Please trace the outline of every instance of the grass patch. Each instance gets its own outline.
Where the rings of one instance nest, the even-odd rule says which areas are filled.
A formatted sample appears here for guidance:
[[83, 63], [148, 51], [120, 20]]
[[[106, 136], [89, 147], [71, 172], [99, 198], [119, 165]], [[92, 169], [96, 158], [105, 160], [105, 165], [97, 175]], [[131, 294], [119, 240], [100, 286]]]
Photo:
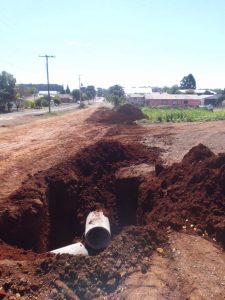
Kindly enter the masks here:
[[142, 110], [144, 114], [148, 117], [149, 121], [153, 123], [160, 122], [185, 122], [204, 121], [221, 120], [225, 120], [225, 110], [222, 110], [211, 112], [203, 108], [161, 108], [143, 107]]

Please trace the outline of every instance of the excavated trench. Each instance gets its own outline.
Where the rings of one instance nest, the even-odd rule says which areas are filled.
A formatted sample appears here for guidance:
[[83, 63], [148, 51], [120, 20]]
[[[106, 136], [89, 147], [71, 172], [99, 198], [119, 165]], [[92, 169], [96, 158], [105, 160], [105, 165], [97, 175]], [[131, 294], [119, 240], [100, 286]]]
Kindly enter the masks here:
[[74, 157], [44, 172], [40, 172], [26, 180], [20, 189], [10, 196], [8, 200], [9, 206], [0, 215], [0, 236], [6, 243], [39, 252], [44, 252], [64, 246], [76, 241], [82, 241], [84, 238], [84, 232], [86, 217], [90, 211], [101, 208], [105, 214], [109, 216], [112, 234], [117, 234], [125, 225], [137, 225], [137, 216], [138, 190], [141, 180], [141, 176], [126, 176], [116, 175], [116, 171], [121, 168], [145, 162], [154, 163], [159, 157], [160, 152], [158, 148], [148, 149], [144, 148], [139, 145], [123, 145], [119, 142], [115, 142], [105, 140], [98, 143], [83, 150]]
[[[202, 235], [218, 242], [225, 248], [225, 158], [225, 154], [216, 155], [206, 147], [200, 144], [192, 149], [186, 154], [181, 162], [165, 168], [158, 164], [161, 150], [157, 148], [146, 148], [141, 145], [124, 145], [116, 141], [104, 140], [82, 150], [74, 157], [44, 172], [40, 172], [26, 180], [20, 189], [10, 196], [7, 200], [7, 207], [0, 212], [0, 238], [7, 243], [38, 252], [45, 252], [71, 243], [75, 241], [83, 241], [86, 217], [91, 210], [102, 209], [109, 218], [113, 237], [121, 231], [126, 225], [146, 225], [150, 224], [157, 230], [170, 227], [175, 230], [185, 230], [190, 233]], [[152, 172], [151, 165], [156, 165], [155, 172]]]

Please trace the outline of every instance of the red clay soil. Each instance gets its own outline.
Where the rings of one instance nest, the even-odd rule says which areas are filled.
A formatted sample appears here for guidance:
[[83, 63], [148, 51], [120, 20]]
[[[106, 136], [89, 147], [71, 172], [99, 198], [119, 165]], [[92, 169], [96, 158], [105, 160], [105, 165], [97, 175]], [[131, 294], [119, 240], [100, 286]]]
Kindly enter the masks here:
[[[0, 270], [5, 279], [0, 281], [4, 288], [4, 292], [14, 293], [18, 292], [33, 299], [47, 290], [51, 291], [47, 299], [76, 299], [64, 296], [71, 291], [81, 299], [102, 298], [115, 291], [118, 285], [131, 273], [139, 269], [144, 273], [149, 269], [148, 258], [153, 252], [155, 248], [166, 243], [166, 234], [168, 227], [177, 230], [184, 229], [216, 239], [225, 249], [225, 154], [216, 155], [206, 147], [200, 144], [192, 149], [186, 154], [181, 162], [168, 167], [163, 167], [160, 163], [160, 148], [146, 148], [142, 145], [124, 145], [116, 141], [104, 140], [81, 150], [76, 156], [44, 172], [40, 172], [26, 180], [21, 188], [8, 198], [8, 207], [0, 211], [0, 238], [10, 244], [37, 251], [42, 252], [68, 244], [76, 240], [83, 241], [84, 224], [87, 214], [92, 210], [102, 208], [109, 217], [112, 231], [112, 240], [108, 248], [100, 253], [90, 253], [91, 257], [74, 257], [66, 255], [59, 255], [32, 262], [32, 267], [22, 266], [20, 272], [32, 274], [33, 281], [39, 280], [34, 289], [30, 281], [22, 282], [20, 278], [4, 269]], [[155, 171], [146, 173], [142, 176], [134, 174], [131, 167], [129, 177], [115, 176], [121, 168], [137, 165], [142, 163], [156, 164]], [[20, 259], [30, 259], [28, 253], [17, 252]], [[9, 258], [12, 259], [11, 251], [9, 246]]]
[[40, 172], [26, 180], [21, 188], [10, 196], [7, 200], [8, 206], [0, 211], [0, 237], [7, 243], [21, 247], [25, 249], [32, 249], [38, 252], [42, 252], [59, 247], [72, 242], [75, 236], [80, 238], [84, 230], [84, 225], [87, 214], [92, 210], [103, 207], [110, 216], [110, 220], [113, 232], [119, 230], [118, 211], [118, 204], [116, 192], [116, 186], [115, 171], [120, 167], [143, 162], [155, 163], [159, 157], [160, 153], [160, 149], [156, 148], [144, 148], [139, 144], [130, 146], [122, 144], [116, 141], [109, 141], [103, 140], [92, 146], [81, 150], [76, 156], [65, 162], [50, 169], [46, 172]]
[[[11, 299], [16, 300], [16, 294], [18, 293], [26, 299], [51, 299], [55, 300], [78, 299], [93, 299], [97, 298], [102, 299], [106, 296], [114, 292], [121, 283], [131, 274], [138, 270], [145, 274], [150, 267], [150, 263], [149, 258], [158, 246], [164, 246], [166, 239], [160, 231], [148, 226], [142, 227], [132, 226], [128, 226], [115, 236], [108, 247], [103, 251], [97, 255], [84, 257], [85, 256], [57, 255], [42, 260], [38, 259], [33, 262], [24, 262], [12, 264], [5, 268], [0, 266], [1, 275], [0, 284], [3, 288], [2, 292], [10, 297], [1, 298], [0, 293], [0, 299]], [[13, 294], [15, 296], [10, 298]]]
[[[7, 242], [27, 249], [31, 249], [41, 252], [68, 244], [77, 239], [82, 241], [86, 216], [92, 210], [103, 206], [109, 217], [113, 238], [109, 246], [101, 253], [92, 257], [72, 257], [67, 255], [45, 258], [36, 254], [2, 244], [2, 249], [8, 250], [8, 258], [5, 252], [2, 258], [6, 258], [18, 260], [31, 260], [36, 257], [36, 261], [19, 264], [19, 275], [15, 272], [9, 271], [10, 267], [0, 269], [2, 276], [0, 283], [3, 287], [6, 294], [10, 296], [19, 293], [32, 299], [38, 297], [42, 300], [42, 293], [49, 291], [48, 299], [64, 299], [65, 290], [55, 280], [60, 280], [81, 299], [92, 299], [97, 296], [102, 297], [115, 291], [118, 285], [130, 274], [138, 269], [145, 273], [149, 267], [149, 258], [156, 247], [165, 243], [166, 239], [162, 232], [152, 226], [139, 227], [133, 226], [122, 228], [119, 218], [123, 218], [119, 211], [120, 207], [117, 197], [117, 181], [115, 175], [116, 170], [121, 167], [138, 164], [143, 162], [154, 163], [159, 159], [160, 149], [154, 148], [144, 148], [139, 144], [131, 146], [112, 141], [104, 140], [79, 152], [76, 156], [65, 162], [50, 169], [46, 172], [40, 172], [23, 183], [23, 186], [8, 199], [9, 206], [0, 215], [0, 236]], [[30, 280], [24, 280], [24, 274], [30, 274]]]
[[136, 107], [130, 104], [125, 104], [115, 109], [105, 108], [100, 108], [91, 115], [87, 120], [88, 121], [95, 122], [112, 124], [113, 123], [128, 123], [146, 118], [146, 117], [139, 108]]
[[0, 241], [0, 260], [4, 260], [4, 259], [20, 261], [23, 260], [27, 260], [34, 261], [34, 260], [46, 258], [46, 257], [51, 256], [49, 253], [46, 253], [38, 254], [31, 251], [27, 251], [23, 249], [11, 246], [7, 244], [2, 241]]
[[[41, 252], [70, 243], [76, 237], [81, 237], [84, 227], [86, 215], [92, 210], [103, 207], [109, 216], [113, 232], [118, 232], [124, 225], [153, 223], [160, 227], [169, 226], [179, 229], [186, 225], [187, 219], [195, 226], [199, 233], [205, 231], [224, 245], [224, 217], [225, 170], [225, 154], [214, 155], [209, 149], [202, 145], [193, 148], [184, 157], [181, 163], [165, 168], [157, 163], [156, 172], [144, 180], [136, 177], [125, 180], [116, 178], [115, 173], [120, 167], [143, 163], [143, 162], [154, 163], [159, 160], [160, 150], [156, 148], [145, 148], [140, 145], [123, 145], [118, 142], [105, 140], [82, 150], [73, 158], [44, 172], [40, 172], [26, 181], [21, 188], [8, 199], [8, 207], [0, 210], [0, 236], [6, 243]], [[130, 221], [124, 222], [128, 213], [127, 208], [129, 208]]]
[[140, 186], [138, 222], [145, 220], [144, 224], [152, 223], [161, 228], [169, 226], [177, 230], [188, 228], [193, 228], [198, 233], [216, 239], [225, 249], [225, 154], [216, 155], [204, 145], [200, 144], [192, 148], [184, 157], [182, 161], [164, 169], [163, 167], [157, 166], [156, 171], [157, 176], [153, 176], [147, 180]]

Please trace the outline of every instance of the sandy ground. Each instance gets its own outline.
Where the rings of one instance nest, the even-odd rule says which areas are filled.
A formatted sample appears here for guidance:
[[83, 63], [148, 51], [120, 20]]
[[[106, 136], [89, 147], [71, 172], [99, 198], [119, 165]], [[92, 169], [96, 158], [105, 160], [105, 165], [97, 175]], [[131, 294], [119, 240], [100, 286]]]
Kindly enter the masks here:
[[[4, 198], [18, 188], [27, 176], [46, 169], [75, 154], [78, 150], [103, 138], [117, 139], [125, 143], [140, 141], [147, 145], [160, 147], [164, 149], [163, 158], [165, 164], [170, 164], [180, 160], [189, 149], [199, 143], [203, 143], [216, 153], [224, 152], [225, 146], [225, 121], [194, 123], [170, 124], [143, 124], [139, 126], [131, 125], [123, 125], [92, 124], [84, 121], [96, 110], [96, 104], [85, 109], [77, 110], [51, 117], [43, 116], [25, 117], [23, 121], [15, 119], [0, 120], [0, 176], [1, 180], [0, 199], [0, 206], [4, 206]], [[133, 274], [118, 291], [114, 299], [225, 299], [225, 253], [201, 237], [194, 237], [186, 234], [170, 233], [170, 245], [162, 255], [157, 254], [153, 257], [151, 270], [146, 274]]]

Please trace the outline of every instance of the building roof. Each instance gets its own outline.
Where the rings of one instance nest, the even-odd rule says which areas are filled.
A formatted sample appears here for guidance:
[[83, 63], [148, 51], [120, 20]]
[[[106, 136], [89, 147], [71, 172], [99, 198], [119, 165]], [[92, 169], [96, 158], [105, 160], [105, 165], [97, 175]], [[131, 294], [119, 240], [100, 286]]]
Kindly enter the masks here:
[[197, 94], [203, 94], [207, 92], [209, 92], [214, 95], [218, 94], [216, 92], [209, 89], [196, 89], [195, 92]]
[[[202, 95], [206, 93], [206, 92], [210, 92], [212, 96], [213, 93], [213, 95], [217, 94], [216, 92], [209, 89], [191, 89], [191, 90], [193, 90], [195, 94]], [[181, 89], [178, 91], [185, 94], [188, 90], [189, 92], [190, 88], [189, 90], [187, 89]]]
[[153, 93], [145, 96], [145, 99], [148, 100], [201, 100], [201, 97], [197, 96], [199, 95], [192, 94], [194, 95], [184, 94], [177, 94], [159, 93]]
[[[48, 95], [48, 91], [39, 91], [38, 94], [41, 95]], [[50, 95], [56, 95], [60, 92], [57, 91], [50, 91]]]
[[146, 97], [142, 94], [131, 94], [130, 93], [129, 98], [143, 98]]
[[149, 86], [144, 86], [140, 87], [128, 87], [124, 88], [126, 94], [145, 94], [152, 93], [152, 88]]
[[69, 94], [58, 94], [58, 96], [62, 99], [69, 99], [67, 98], [72, 99], [72, 96]]

